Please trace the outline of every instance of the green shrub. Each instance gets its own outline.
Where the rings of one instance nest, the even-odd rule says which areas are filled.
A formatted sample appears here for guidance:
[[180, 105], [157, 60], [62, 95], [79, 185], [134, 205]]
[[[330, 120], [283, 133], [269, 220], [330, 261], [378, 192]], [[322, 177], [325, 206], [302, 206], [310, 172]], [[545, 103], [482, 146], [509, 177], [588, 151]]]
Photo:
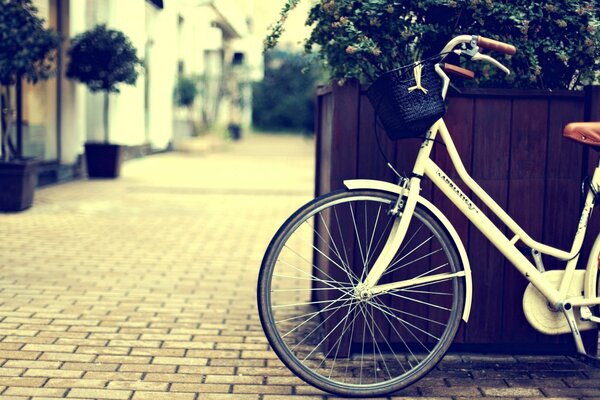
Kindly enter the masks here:
[[[600, 68], [600, 40], [598, 3], [592, 0], [557, 0], [549, 1], [527, 0], [405, 0], [401, 1], [377, 0], [321, 0], [311, 8], [307, 23], [313, 26], [312, 34], [305, 44], [307, 52], [316, 52], [336, 80], [352, 78], [372, 81], [379, 73], [437, 53], [450, 38], [459, 34], [475, 34], [515, 44], [518, 49], [517, 55], [508, 58], [497, 53], [493, 55], [507, 65], [514, 73], [507, 78], [489, 64], [472, 62], [467, 67], [478, 71], [478, 83], [487, 86], [501, 86], [535, 88], [575, 88], [590, 82]], [[288, 14], [299, 0], [288, 0], [266, 43], [267, 49], [276, 43]]]
[[195, 99], [198, 94], [198, 90], [194, 79], [187, 77], [183, 76], [178, 79], [175, 89], [175, 99], [178, 106], [183, 107], [191, 107], [194, 103]]
[[320, 74], [318, 68], [311, 66], [301, 54], [278, 51], [265, 54], [265, 75], [264, 80], [254, 85], [253, 90], [253, 124], [257, 129], [272, 131], [284, 131], [313, 132], [314, 126], [314, 107], [315, 87]]

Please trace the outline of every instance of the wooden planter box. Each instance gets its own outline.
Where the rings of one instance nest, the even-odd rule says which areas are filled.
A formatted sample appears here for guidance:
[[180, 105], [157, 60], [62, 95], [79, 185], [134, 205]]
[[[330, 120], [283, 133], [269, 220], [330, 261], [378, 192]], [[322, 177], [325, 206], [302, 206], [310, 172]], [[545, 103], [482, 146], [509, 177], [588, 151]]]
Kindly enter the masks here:
[[[562, 249], [569, 249], [577, 226], [581, 203], [581, 180], [592, 171], [598, 160], [596, 153], [581, 145], [562, 138], [562, 129], [569, 121], [600, 120], [600, 87], [589, 87], [583, 92], [558, 91], [488, 90], [476, 89], [450, 94], [448, 112], [445, 119], [465, 166], [479, 184], [535, 239]], [[469, 322], [460, 330], [455, 343], [483, 351], [573, 351], [572, 335], [544, 336], [529, 326], [522, 311], [522, 294], [528, 283], [459, 211], [425, 180], [422, 194], [440, 208], [456, 227], [467, 249], [471, 263], [474, 286], [472, 311]], [[355, 83], [318, 88], [316, 125], [317, 141], [316, 195], [342, 189], [344, 180], [358, 178], [397, 181], [378, 151], [374, 133], [374, 113], [365, 93], [365, 88]], [[388, 158], [400, 172], [410, 173], [421, 141], [412, 139], [391, 142], [381, 130], [379, 136]], [[456, 174], [443, 146], [437, 145], [433, 155], [435, 162], [470, 195]], [[589, 229], [581, 263], [585, 263], [589, 249], [600, 228], [597, 212]], [[556, 269], [564, 266], [549, 257], [544, 257], [546, 269]], [[595, 332], [585, 333], [591, 341], [595, 340]]]

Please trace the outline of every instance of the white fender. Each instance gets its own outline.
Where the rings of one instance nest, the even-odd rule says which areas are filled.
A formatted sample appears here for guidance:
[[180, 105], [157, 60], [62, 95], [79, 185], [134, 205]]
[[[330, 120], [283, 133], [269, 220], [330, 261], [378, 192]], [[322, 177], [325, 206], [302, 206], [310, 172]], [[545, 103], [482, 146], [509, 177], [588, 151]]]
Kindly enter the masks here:
[[[442, 212], [430, 202], [426, 199], [420, 196], [417, 201], [431, 213], [436, 216], [455, 242], [458, 252], [462, 262], [465, 273], [465, 306], [462, 318], [466, 323], [469, 317], [472, 301], [472, 278], [469, 260], [463, 243], [455, 229], [450, 222]], [[372, 189], [397, 194], [401, 194], [403, 189], [399, 186], [388, 182], [374, 180], [362, 179], [357, 179], [353, 180], [345, 180], [344, 184], [349, 190]]]

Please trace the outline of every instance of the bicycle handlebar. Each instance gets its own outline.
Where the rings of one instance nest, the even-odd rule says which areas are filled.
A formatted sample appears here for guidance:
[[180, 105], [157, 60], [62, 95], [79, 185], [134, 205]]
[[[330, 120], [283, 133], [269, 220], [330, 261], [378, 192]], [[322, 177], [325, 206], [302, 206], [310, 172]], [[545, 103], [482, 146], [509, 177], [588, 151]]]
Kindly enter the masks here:
[[510, 55], [516, 54], [516, 47], [512, 45], [499, 41], [487, 38], [480, 36], [478, 36], [477, 40], [477, 44], [479, 47], [491, 50], [496, 51]]

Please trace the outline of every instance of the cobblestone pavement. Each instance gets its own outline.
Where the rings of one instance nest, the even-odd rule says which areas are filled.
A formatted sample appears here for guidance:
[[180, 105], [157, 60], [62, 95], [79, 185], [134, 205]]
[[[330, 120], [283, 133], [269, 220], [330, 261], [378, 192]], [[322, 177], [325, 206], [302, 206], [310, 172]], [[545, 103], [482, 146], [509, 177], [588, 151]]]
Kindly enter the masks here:
[[[274, 400], [295, 397], [309, 400], [332, 398], [294, 378], [269, 349], [261, 331], [255, 307], [255, 284], [259, 263], [269, 238], [287, 215], [312, 196], [314, 162], [312, 142], [301, 138], [255, 136], [210, 155], [163, 154], [127, 162], [123, 177], [115, 181], [79, 181], [38, 190], [34, 208], [23, 213], [0, 216], [0, 399], [84, 398], [111, 399], [254, 399]], [[426, 378], [394, 397], [462, 398], [504, 397], [600, 398], [600, 372], [569, 357], [450, 355]]]

